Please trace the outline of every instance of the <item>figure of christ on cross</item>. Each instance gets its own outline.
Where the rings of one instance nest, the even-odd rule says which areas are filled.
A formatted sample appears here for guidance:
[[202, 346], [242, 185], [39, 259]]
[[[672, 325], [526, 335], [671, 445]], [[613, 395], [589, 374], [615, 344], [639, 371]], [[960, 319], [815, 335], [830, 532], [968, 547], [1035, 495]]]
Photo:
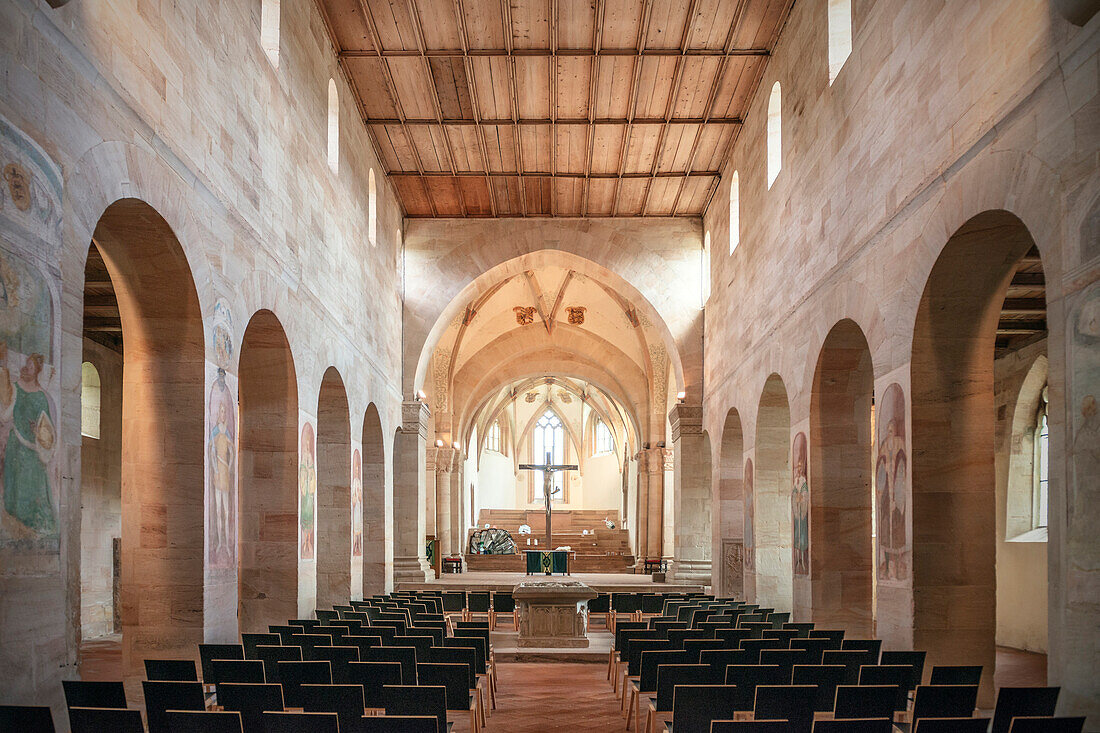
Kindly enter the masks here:
[[517, 467], [521, 470], [543, 471], [543, 487], [546, 521], [546, 534], [545, 541], [547, 550], [553, 550], [552, 535], [552, 516], [551, 501], [552, 495], [557, 493], [562, 489], [553, 489], [552, 484], [552, 475], [557, 472], [571, 470], [578, 470], [578, 465], [572, 464], [566, 464], [558, 465], [552, 464], [552, 458], [551, 453], [547, 451], [544, 464], [521, 464]]

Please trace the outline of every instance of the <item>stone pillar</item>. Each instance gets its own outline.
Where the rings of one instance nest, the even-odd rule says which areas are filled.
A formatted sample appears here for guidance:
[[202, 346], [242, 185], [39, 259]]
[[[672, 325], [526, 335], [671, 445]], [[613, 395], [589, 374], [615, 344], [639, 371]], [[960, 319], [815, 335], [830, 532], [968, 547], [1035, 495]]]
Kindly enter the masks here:
[[463, 510], [465, 493], [464, 488], [464, 457], [460, 451], [456, 451], [454, 467], [450, 475], [451, 487], [450, 495], [451, 505], [450, 513], [451, 535], [451, 554], [465, 553], [465, 533], [463, 527]]
[[636, 560], [639, 567], [646, 556], [648, 545], [647, 535], [648, 529], [648, 492], [647, 450], [641, 450], [635, 457], [638, 464], [636, 503], [636, 525], [635, 536]]
[[703, 410], [699, 405], [676, 404], [669, 415], [673, 445], [674, 475], [674, 499], [673, 508], [674, 532], [674, 560], [670, 575], [676, 582], [708, 584], [711, 578], [711, 553], [710, 458], [702, 426]]
[[425, 558], [425, 516], [422, 510], [426, 501], [426, 444], [430, 411], [426, 405], [416, 400], [402, 403], [402, 425], [395, 438], [394, 505], [394, 584], [409, 581], [424, 582], [430, 570]]
[[434, 483], [435, 497], [435, 534], [439, 541], [440, 552], [445, 555], [453, 552], [452, 545], [452, 524], [451, 520], [452, 502], [451, 498], [452, 484], [452, 472], [457, 451], [453, 448], [447, 447], [435, 448], [435, 479]]
[[664, 556], [663, 537], [664, 495], [664, 472], [672, 467], [672, 450], [661, 447], [649, 449], [646, 461], [647, 511], [646, 554], [651, 557], [658, 558]]
[[436, 517], [436, 473], [437, 465], [436, 460], [439, 449], [429, 445], [425, 450], [424, 499], [421, 509], [425, 522], [425, 536], [437, 536]]

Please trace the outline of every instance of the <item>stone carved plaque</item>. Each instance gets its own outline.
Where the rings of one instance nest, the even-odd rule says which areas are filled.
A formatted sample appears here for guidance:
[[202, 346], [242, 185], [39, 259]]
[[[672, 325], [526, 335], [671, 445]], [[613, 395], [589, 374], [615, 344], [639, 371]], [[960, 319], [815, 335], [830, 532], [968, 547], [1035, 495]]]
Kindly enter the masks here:
[[744, 546], [742, 540], [722, 540], [722, 581], [723, 595], [736, 600], [744, 600]]

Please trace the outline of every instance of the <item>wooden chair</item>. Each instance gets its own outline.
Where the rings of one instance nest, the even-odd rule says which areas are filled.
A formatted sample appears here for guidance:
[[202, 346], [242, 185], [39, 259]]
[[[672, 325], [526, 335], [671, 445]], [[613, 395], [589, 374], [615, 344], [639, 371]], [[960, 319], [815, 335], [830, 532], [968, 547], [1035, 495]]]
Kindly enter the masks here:
[[107, 730], [113, 733], [145, 733], [141, 712], [137, 710], [121, 708], [103, 708], [78, 706], [68, 708], [71, 733], [102, 733]]
[[365, 705], [364, 688], [358, 684], [302, 684], [301, 689], [303, 710], [307, 712], [328, 712], [337, 714], [342, 731], [353, 731], [364, 713]]
[[632, 639], [627, 642], [624, 652], [626, 663], [626, 668], [622, 684], [622, 690], [621, 709], [625, 717], [629, 695], [633, 685], [640, 677], [641, 655], [647, 651], [668, 650], [672, 649], [671, 642], [667, 640], [657, 639]]
[[360, 685], [363, 689], [365, 710], [383, 710], [385, 706], [383, 692], [383, 687], [389, 685], [402, 685], [402, 674], [401, 665], [396, 662], [353, 662], [349, 667], [349, 683]]
[[671, 713], [675, 686], [680, 685], [699, 685], [712, 684], [717, 678], [713, 676], [713, 671], [708, 665], [698, 664], [666, 664], [658, 665], [656, 695], [650, 697], [645, 728], [645, 733], [654, 733], [659, 715]]
[[695, 662], [690, 652], [679, 650], [651, 650], [642, 652], [638, 679], [631, 683], [627, 708], [626, 727], [629, 731], [631, 723], [631, 718], [636, 716], [636, 720], [640, 722], [641, 718], [641, 697], [646, 694], [655, 694], [657, 690], [657, 673], [660, 665], [685, 664], [690, 664]]
[[495, 629], [497, 625], [497, 616], [500, 614], [511, 616], [512, 620], [513, 628], [518, 630], [518, 620], [516, 606], [514, 598], [511, 592], [503, 592], [499, 591], [493, 593], [492, 602], [492, 610], [490, 614], [490, 629]]
[[893, 717], [900, 688], [894, 685], [871, 685], [863, 686], [839, 685], [836, 689], [836, 699], [834, 711], [834, 717], [838, 719], [848, 719]]
[[971, 718], [976, 705], [978, 685], [921, 685], [916, 688], [912, 716], [914, 728], [921, 718]]
[[0, 731], [19, 731], [29, 733], [54, 733], [55, 729], [51, 709], [46, 706], [30, 706], [0, 705]]
[[908, 665], [865, 665], [860, 668], [859, 685], [889, 685], [897, 688], [894, 706], [895, 712], [904, 712], [908, 706], [908, 700], [909, 684], [912, 678], [912, 667]]
[[736, 628], [724, 628], [718, 629], [714, 632], [715, 638], [726, 642], [729, 648], [740, 649], [740, 643], [752, 636], [752, 630]]
[[451, 647], [463, 647], [473, 649], [476, 654], [475, 658], [477, 665], [477, 675], [485, 680], [489, 691], [490, 707], [496, 710], [496, 668], [495, 664], [490, 663], [487, 642], [483, 637], [463, 637], [448, 637], [444, 639], [444, 646]]
[[612, 632], [614, 636], [612, 645], [609, 651], [608, 670], [607, 676], [612, 683], [613, 692], [618, 690], [619, 666], [621, 662], [621, 652], [627, 634], [637, 632], [652, 638], [667, 638], [667, 635], [662, 635], [658, 629], [649, 629], [646, 622], [622, 622]]
[[335, 713], [320, 712], [267, 712], [263, 713], [264, 733], [340, 733], [338, 717]]
[[672, 710], [672, 722], [665, 724], [667, 731], [679, 731], [690, 733], [697, 731], [709, 731], [714, 720], [734, 720], [733, 689], [730, 685], [679, 685], [674, 688]]
[[239, 713], [244, 731], [263, 731], [263, 712], [278, 712], [284, 710], [283, 690], [280, 684], [266, 683], [262, 684], [248, 683], [224, 683], [216, 685], [216, 697], [218, 705], [225, 710]]
[[360, 733], [437, 733], [438, 723], [433, 716], [380, 715], [378, 716], [366, 716], [362, 718], [354, 730]]
[[278, 662], [279, 674], [283, 691], [284, 703], [287, 708], [303, 708], [303, 700], [301, 690], [301, 684], [332, 684], [330, 663], [326, 661], [313, 661], [287, 662]]
[[144, 694], [147, 724], [149, 733], [169, 733], [168, 720], [165, 711], [172, 710], [202, 711], [206, 709], [203, 687], [199, 682], [165, 681], [151, 681], [147, 680], [142, 682]]
[[281, 682], [278, 669], [279, 662], [302, 661], [302, 655], [300, 647], [294, 646], [275, 646], [259, 645], [256, 649], [257, 656], [264, 663], [265, 680], [274, 683]]
[[67, 707], [106, 708], [122, 709], [127, 707], [125, 692], [122, 681], [101, 681], [63, 680], [62, 685]]
[[466, 664], [430, 663], [417, 663], [417, 675], [419, 684], [441, 686], [446, 689], [447, 711], [470, 713], [470, 732], [475, 733], [486, 724], [481, 712], [477, 693], [469, 687], [469, 671]]
[[789, 642], [778, 639], [748, 639], [741, 642], [740, 649], [753, 652], [755, 660], [751, 663], [759, 663], [760, 653], [765, 650], [771, 650], [786, 649]]
[[1001, 687], [998, 693], [990, 733], [1009, 733], [1013, 717], [1054, 717], [1060, 691], [1060, 687]]
[[382, 662], [396, 662], [401, 665], [403, 684], [408, 685], [415, 685], [417, 681], [416, 673], [417, 655], [415, 648], [402, 646], [383, 646], [369, 649], [366, 657], [361, 657], [361, 661]]
[[241, 633], [245, 659], [259, 659], [256, 655], [256, 647], [260, 645], [277, 646], [282, 644], [282, 637], [276, 633]]
[[824, 650], [821, 664], [830, 665], [841, 665], [845, 667], [845, 673], [844, 684], [857, 686], [859, 678], [859, 671], [869, 657], [864, 650], [847, 649], [849, 650]]
[[214, 659], [245, 660], [243, 644], [199, 644], [202, 678], [203, 682], [208, 685], [213, 684], [212, 680], [213, 674], [211, 663]]
[[242, 720], [239, 713], [231, 711], [212, 711], [170, 710], [165, 713], [169, 733], [243, 733]]
[[435, 718], [437, 733], [447, 733], [447, 687], [435, 685], [423, 685], [419, 686], [402, 685], [384, 687], [385, 715], [412, 716], [420, 716], [427, 715]]
[[488, 623], [491, 612], [491, 600], [490, 593], [486, 591], [472, 591], [467, 593], [467, 605], [464, 620], [472, 620], [475, 614], [484, 616]]
[[983, 668], [979, 665], [974, 666], [956, 665], [937, 665], [932, 667], [929, 683], [931, 685], [980, 685]]
[[925, 717], [914, 722], [911, 733], [986, 733], [989, 725], [989, 719], [985, 718], [965, 717]]
[[161, 681], [198, 681], [198, 676], [194, 660], [145, 659], [144, 663], [147, 679]]
[[1009, 733], [1081, 733], [1085, 723], [1085, 717], [1052, 717], [1030, 716], [1021, 716], [1013, 718]]
[[868, 659], [863, 664], [875, 665], [879, 664], [879, 659], [881, 652], [882, 641], [879, 639], [843, 639], [841, 645], [842, 650], [862, 651], [866, 653]]
[[289, 644], [291, 640], [291, 636], [302, 632], [301, 627], [290, 625], [269, 625], [269, 632], [277, 634], [280, 638], [280, 644], [285, 645]]
[[779, 685], [786, 684], [782, 669], [776, 665], [729, 665], [726, 669], [724, 681], [726, 686], [731, 686], [733, 709], [744, 712], [754, 710], [756, 689], [760, 685]]
[[[485, 690], [481, 683], [485, 680], [487, 688], [489, 686], [487, 675], [483, 672], [479, 675], [479, 669], [485, 670], [485, 666], [479, 658], [477, 649], [471, 647], [453, 646], [435, 646], [430, 649], [425, 661], [432, 663], [459, 664], [466, 664], [469, 671], [468, 681], [471, 693], [477, 695], [483, 721], [489, 714], [484, 696]], [[480, 639], [471, 639], [470, 641], [480, 642]], [[489, 689], [490, 698], [494, 697]]]
[[814, 705], [817, 688], [812, 685], [761, 685], [756, 688], [753, 716], [755, 720], [785, 720], [789, 725], [789, 733], [811, 733], [814, 717]]
[[907, 688], [907, 692], [911, 692], [919, 685], [923, 683], [923, 678], [926, 655], [926, 651], [881, 651], [880, 665], [908, 665], [911, 669], [911, 676]]
[[796, 630], [796, 638], [808, 638], [811, 631], [814, 629], [815, 625], [813, 622], [792, 622], [788, 621], [783, 624], [781, 628]]
[[315, 654], [319, 661], [329, 661], [333, 684], [346, 684], [348, 680], [350, 663], [360, 661], [359, 647], [355, 646], [321, 646], [314, 650]]
[[843, 682], [845, 667], [838, 665], [795, 665], [792, 669], [792, 684], [801, 685], [813, 685], [816, 689], [814, 697], [814, 712], [833, 712], [835, 705], [836, 689]]
[[828, 640], [828, 649], [839, 650], [842, 648], [842, 644], [845, 634], [844, 629], [819, 629], [815, 628], [809, 632], [808, 638], [820, 638]]
[[819, 720], [815, 721], [812, 733], [892, 733], [893, 729], [892, 720], [887, 718], [873, 719]]
[[418, 622], [418, 625], [415, 625], [409, 628], [408, 633], [409, 636], [429, 636], [432, 641], [432, 645], [437, 646], [441, 646], [446, 635], [444, 629], [440, 627], [435, 627], [420, 625], [419, 624], [427, 622]]
[[266, 682], [263, 660], [213, 659], [210, 664], [211, 676], [205, 680], [206, 683], [215, 685], [219, 682], [262, 683]]
[[796, 637], [790, 640], [790, 649], [801, 649], [813, 653], [815, 658], [814, 664], [821, 664], [822, 662], [824, 651], [830, 648], [833, 643], [830, 639], [806, 637]]

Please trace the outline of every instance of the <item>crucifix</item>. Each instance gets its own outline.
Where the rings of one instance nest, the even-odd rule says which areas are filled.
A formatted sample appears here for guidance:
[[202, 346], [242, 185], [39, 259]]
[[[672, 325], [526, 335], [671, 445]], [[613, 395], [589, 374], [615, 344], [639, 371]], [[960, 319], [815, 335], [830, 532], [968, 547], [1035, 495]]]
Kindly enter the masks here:
[[551, 452], [547, 451], [544, 464], [519, 464], [518, 469], [523, 470], [543, 471], [543, 487], [546, 521], [546, 550], [554, 550], [552, 542], [552, 531], [551, 498], [553, 494], [557, 494], [561, 489], [555, 489], [552, 485], [553, 473], [570, 470], [578, 470], [578, 466], [574, 464], [566, 464], [558, 465], [552, 464]]

